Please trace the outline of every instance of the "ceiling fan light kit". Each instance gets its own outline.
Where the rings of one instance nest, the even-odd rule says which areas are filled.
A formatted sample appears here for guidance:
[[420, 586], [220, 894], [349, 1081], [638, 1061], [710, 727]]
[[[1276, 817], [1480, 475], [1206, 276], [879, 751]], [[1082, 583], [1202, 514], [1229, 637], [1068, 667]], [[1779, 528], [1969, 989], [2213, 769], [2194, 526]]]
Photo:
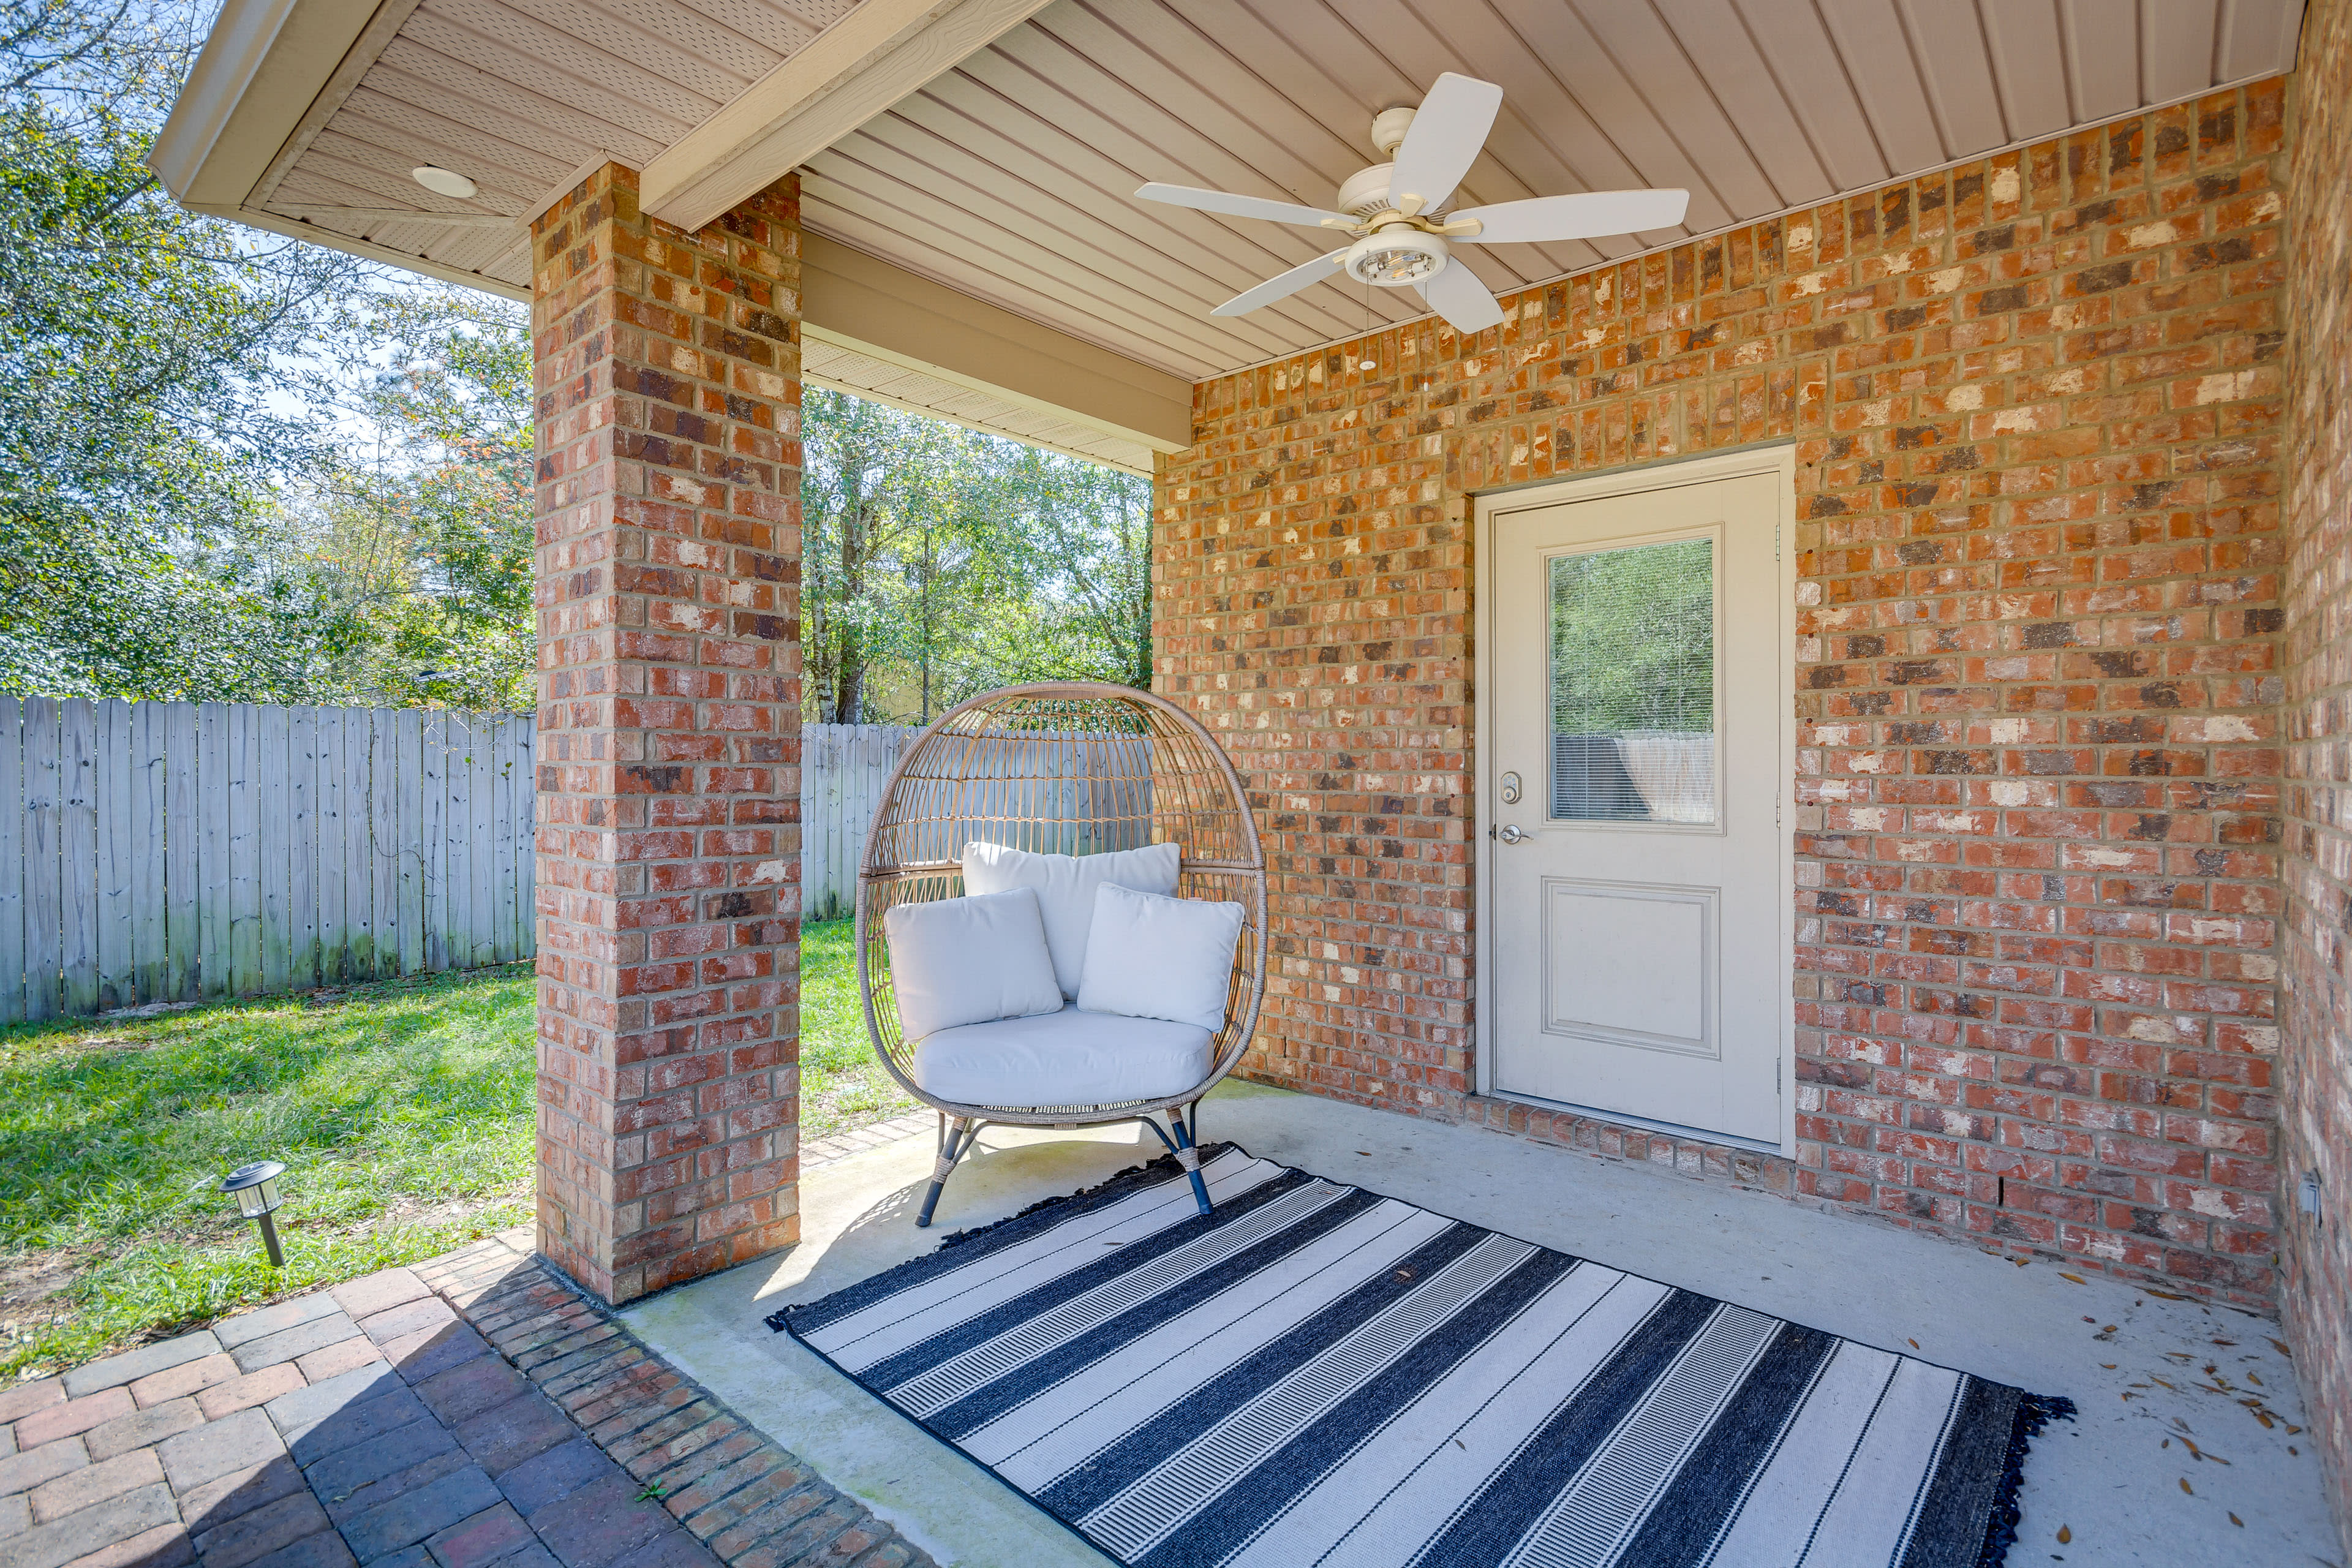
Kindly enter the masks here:
[[1502, 104], [1501, 88], [1448, 71], [1439, 76], [1420, 106], [1386, 109], [1372, 120], [1371, 142], [1392, 161], [1358, 171], [1336, 193], [1337, 210], [1157, 183], [1141, 186], [1138, 197], [1213, 213], [1344, 231], [1356, 237], [1350, 245], [1290, 269], [1224, 302], [1213, 314], [1242, 315], [1342, 274], [1357, 281], [1384, 288], [1413, 287], [1433, 311], [1461, 332], [1499, 324], [1505, 316], [1489, 288], [1467, 266], [1450, 266], [1452, 243], [1544, 243], [1675, 227], [1685, 216], [1687, 191], [1664, 189], [1565, 195], [1445, 212], [1460, 182], [1470, 172]]
[[1428, 280], [1446, 266], [1449, 257], [1444, 237], [1401, 224], [1388, 226], [1359, 240], [1347, 251], [1342, 266], [1348, 274], [1360, 282], [1387, 288], [1416, 285]]

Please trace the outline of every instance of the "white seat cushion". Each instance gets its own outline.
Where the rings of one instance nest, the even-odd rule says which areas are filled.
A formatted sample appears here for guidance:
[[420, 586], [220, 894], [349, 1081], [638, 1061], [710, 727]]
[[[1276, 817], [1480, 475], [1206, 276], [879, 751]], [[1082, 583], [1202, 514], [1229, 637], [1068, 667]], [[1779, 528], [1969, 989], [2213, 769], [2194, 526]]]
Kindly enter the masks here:
[[956, 1103], [1012, 1108], [1112, 1104], [1177, 1095], [1200, 1084], [1209, 1075], [1211, 1031], [1178, 1023], [1085, 1012], [1071, 1006], [1057, 1013], [981, 1023], [942, 1030], [919, 1042], [911, 1076], [926, 1092]]
[[1175, 899], [1108, 884], [1098, 890], [1077, 1005], [1089, 1011], [1171, 1021], [1213, 1031], [1223, 1026], [1238, 939], [1246, 913], [1239, 902]]
[[918, 1040], [940, 1030], [978, 1022], [1055, 1012], [1062, 1005], [1034, 892], [1026, 888], [996, 894], [894, 905], [884, 913], [884, 931], [890, 956], [892, 993], [906, 1037]]
[[1108, 883], [1162, 895], [1176, 893], [1181, 852], [1174, 843], [1078, 857], [1024, 851], [976, 841], [966, 845], [961, 858], [967, 893], [991, 894], [1024, 886], [1035, 889], [1057, 983], [1065, 998], [1076, 998], [1083, 976], [1086, 948], [1099, 888]]

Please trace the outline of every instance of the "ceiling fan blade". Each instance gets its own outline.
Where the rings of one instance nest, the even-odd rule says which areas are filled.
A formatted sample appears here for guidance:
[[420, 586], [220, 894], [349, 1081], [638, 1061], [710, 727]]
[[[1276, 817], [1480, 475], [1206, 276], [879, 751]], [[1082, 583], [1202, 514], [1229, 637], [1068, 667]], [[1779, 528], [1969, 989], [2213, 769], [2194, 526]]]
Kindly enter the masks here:
[[1244, 314], [1301, 290], [1331, 276], [1348, 251], [1343, 247], [1265, 281], [1220, 305], [1212, 313], [1217, 316], [1236, 316]]
[[1345, 224], [1351, 222], [1345, 215], [1324, 209], [1209, 190], [1155, 183], [1143, 184], [1136, 193], [1137, 197], [1209, 212], [1316, 227], [1331, 219]]
[[1420, 197], [1419, 212], [1441, 209], [1480, 153], [1503, 100], [1503, 89], [1495, 84], [1449, 72], [1441, 74], [1427, 93], [1394, 157], [1390, 186], [1390, 204], [1402, 207], [1409, 195]]
[[1688, 192], [1681, 189], [1646, 189], [1578, 194], [1533, 198], [1457, 211], [1448, 215], [1449, 222], [1475, 217], [1483, 226], [1479, 235], [1455, 237], [1484, 244], [1541, 242], [1644, 232], [1675, 226], [1683, 221], [1688, 205]]
[[1491, 290], [1457, 258], [1451, 262], [1428, 281], [1415, 286], [1425, 302], [1457, 331], [1467, 334], [1504, 323], [1506, 316]]

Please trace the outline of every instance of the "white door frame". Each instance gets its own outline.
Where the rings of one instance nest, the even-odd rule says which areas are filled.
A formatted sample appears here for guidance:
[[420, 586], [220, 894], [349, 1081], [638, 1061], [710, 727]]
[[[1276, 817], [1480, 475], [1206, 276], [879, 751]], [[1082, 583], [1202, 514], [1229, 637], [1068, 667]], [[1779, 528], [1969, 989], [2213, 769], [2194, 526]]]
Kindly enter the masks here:
[[[1795, 832], [1795, 447], [1786, 444], [1664, 462], [1472, 497], [1474, 540], [1475, 797], [1468, 811], [1475, 871], [1475, 1016], [1476, 1084], [1479, 1094], [1556, 1109], [1570, 1109], [1591, 1119], [1733, 1147], [1752, 1148], [1794, 1157], [1797, 1087], [1794, 1053]], [[1513, 513], [1572, 502], [1759, 474], [1779, 478], [1776, 531], [1779, 730], [1776, 857], [1780, 866], [1779, 945], [1786, 984], [1779, 994], [1780, 1140], [1778, 1146], [1524, 1096], [1496, 1093], [1492, 1080], [1496, 988], [1493, 960], [1493, 826], [1487, 793], [1491, 777], [1492, 684], [1476, 667], [1494, 648], [1493, 606], [1496, 528]]]

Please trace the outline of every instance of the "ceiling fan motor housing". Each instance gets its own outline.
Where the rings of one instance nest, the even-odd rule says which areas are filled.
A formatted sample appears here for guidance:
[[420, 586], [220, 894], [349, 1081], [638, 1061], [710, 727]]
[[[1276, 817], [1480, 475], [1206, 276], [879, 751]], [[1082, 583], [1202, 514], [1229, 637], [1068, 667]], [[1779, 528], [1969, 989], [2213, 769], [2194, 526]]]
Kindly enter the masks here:
[[1349, 251], [1342, 264], [1349, 276], [1362, 283], [1391, 288], [1424, 283], [1444, 268], [1448, 262], [1448, 247], [1444, 238], [1406, 224], [1389, 224], [1359, 240]]

